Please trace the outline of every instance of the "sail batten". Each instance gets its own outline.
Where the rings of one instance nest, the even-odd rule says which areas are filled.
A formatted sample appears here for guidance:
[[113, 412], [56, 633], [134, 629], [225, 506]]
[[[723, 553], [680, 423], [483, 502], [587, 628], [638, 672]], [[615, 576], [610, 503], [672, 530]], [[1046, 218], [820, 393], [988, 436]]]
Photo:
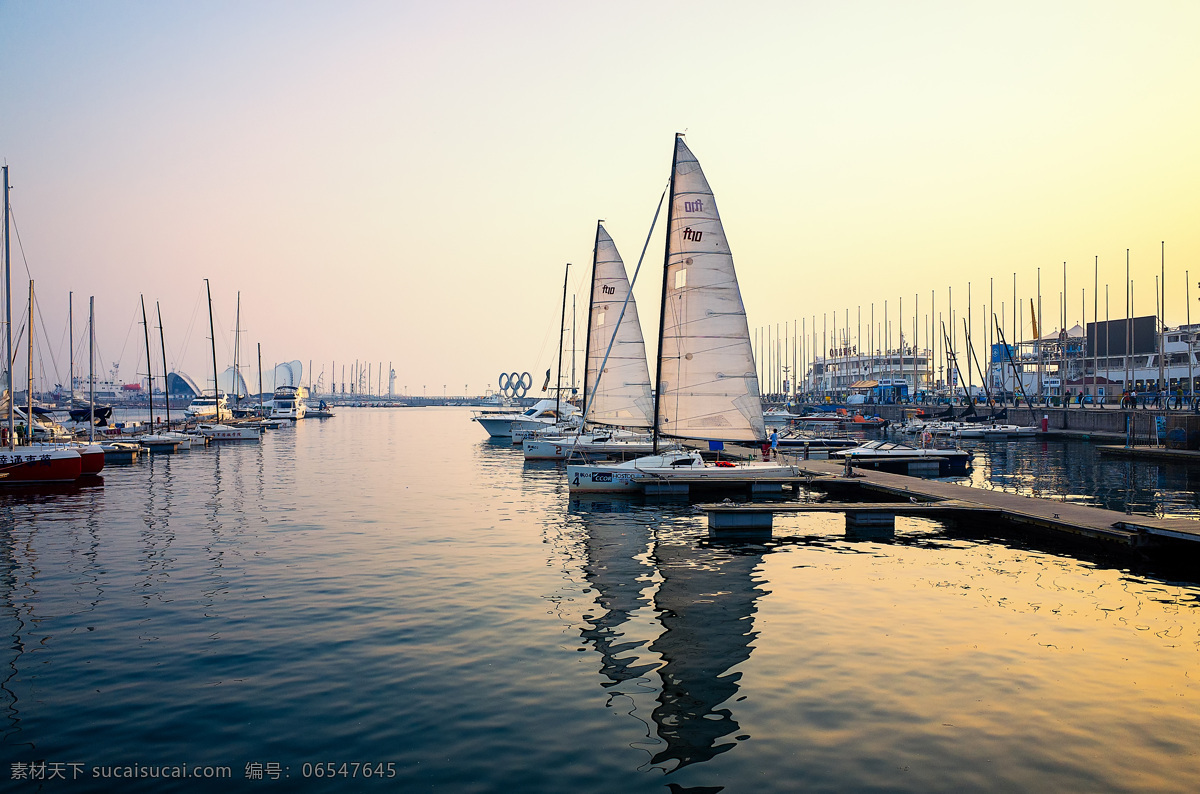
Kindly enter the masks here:
[[700, 165], [681, 137], [677, 137], [669, 208], [657, 385], [656, 431], [660, 436], [721, 441], [761, 441], [767, 436], [762, 416], [759, 385], [749, 334], [748, 324], [733, 262], [714, 197]]
[[645, 347], [637, 311], [623, 262], [610, 235], [598, 223], [594, 258], [585, 379], [586, 390], [594, 390], [594, 396], [589, 395], [588, 421], [600, 425], [649, 429], [652, 424], [653, 402]]

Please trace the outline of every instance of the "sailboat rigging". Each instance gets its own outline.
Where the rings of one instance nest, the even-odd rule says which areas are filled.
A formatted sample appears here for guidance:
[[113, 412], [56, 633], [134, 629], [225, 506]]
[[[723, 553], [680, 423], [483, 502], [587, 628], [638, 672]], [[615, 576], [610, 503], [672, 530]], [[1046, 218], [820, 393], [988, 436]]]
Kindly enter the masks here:
[[711, 189], [699, 165], [680, 134], [676, 136], [673, 154], [664, 263], [652, 428], [656, 453], [621, 464], [567, 465], [569, 487], [578, 491], [636, 491], [644, 478], [683, 483], [753, 481], [758, 478], [795, 476], [795, 467], [765, 462], [716, 467], [705, 463], [698, 452], [660, 452], [661, 438], [707, 441], [712, 449], [720, 449], [725, 442], [762, 443], [766, 438], [758, 380], [746, 316], [732, 259]]
[[622, 260], [610, 235], [598, 221], [594, 248], [584, 372], [585, 419], [602, 428], [589, 433], [559, 433], [526, 438], [521, 442], [526, 459], [564, 459], [576, 454], [644, 454], [652, 451], [649, 435], [628, 430], [646, 431], [651, 425], [650, 414], [653, 405], [645, 347], [631, 290]]
[[[11, 214], [9, 202], [9, 166], [3, 165], [3, 201], [5, 324], [4, 399], [7, 403], [7, 425], [0, 438], [8, 449], [0, 454], [0, 485], [22, 485], [53, 482], [72, 482], [83, 474], [82, 454], [75, 448], [40, 447], [35, 454], [30, 448], [24, 455], [17, 444], [15, 420], [15, 403], [12, 348], [11, 263]], [[32, 435], [32, 405], [26, 423], [28, 444]], [[32, 348], [32, 323], [30, 323], [30, 345]]]

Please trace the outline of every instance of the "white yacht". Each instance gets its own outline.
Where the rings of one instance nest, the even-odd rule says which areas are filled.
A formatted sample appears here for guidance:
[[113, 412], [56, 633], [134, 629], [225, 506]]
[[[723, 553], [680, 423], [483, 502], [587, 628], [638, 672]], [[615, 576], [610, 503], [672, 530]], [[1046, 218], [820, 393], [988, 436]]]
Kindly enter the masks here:
[[223, 421], [232, 418], [232, 413], [228, 407], [227, 396], [220, 391], [216, 397], [210, 396], [199, 396], [193, 399], [184, 412], [185, 416], [197, 419]]
[[554, 425], [561, 416], [568, 416], [577, 413], [575, 408], [564, 401], [557, 403], [552, 399], [544, 399], [522, 412], [513, 411], [483, 412], [476, 412], [472, 419], [480, 424], [492, 438], [512, 438], [512, 427], [514, 420], [530, 421], [550, 426]]
[[304, 399], [307, 395], [307, 387], [297, 386], [279, 386], [274, 392], [269, 414], [269, 419], [281, 419], [298, 420], [305, 417], [307, 409]]

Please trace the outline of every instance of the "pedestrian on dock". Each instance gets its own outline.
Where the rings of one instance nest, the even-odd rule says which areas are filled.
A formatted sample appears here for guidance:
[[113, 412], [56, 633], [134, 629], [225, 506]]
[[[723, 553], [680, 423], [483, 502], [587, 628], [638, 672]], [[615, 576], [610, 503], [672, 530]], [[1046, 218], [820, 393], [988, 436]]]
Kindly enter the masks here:
[[1182, 407], [1182, 403], [1183, 395], [1182, 388], [1177, 386], [1175, 398], [1175, 409], [1177, 410]]
[[770, 438], [770, 442], [771, 458], [776, 458], [777, 454], [779, 438], [777, 429], [773, 429]]

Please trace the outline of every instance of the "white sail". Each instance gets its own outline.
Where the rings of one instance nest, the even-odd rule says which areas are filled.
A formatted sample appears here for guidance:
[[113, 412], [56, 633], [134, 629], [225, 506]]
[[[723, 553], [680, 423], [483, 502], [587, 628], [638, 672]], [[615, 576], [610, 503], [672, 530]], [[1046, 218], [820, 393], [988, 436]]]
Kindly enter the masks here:
[[585, 373], [585, 399], [589, 399], [587, 420], [600, 425], [645, 428], [652, 426], [653, 401], [645, 347], [636, 306], [622, 260], [610, 235], [598, 223], [594, 259]]
[[745, 311], [731, 255], [711, 190], [697, 160], [681, 138], [677, 136], [669, 213], [658, 378], [657, 427], [661, 436], [726, 441], [760, 441], [766, 437], [757, 377]]

